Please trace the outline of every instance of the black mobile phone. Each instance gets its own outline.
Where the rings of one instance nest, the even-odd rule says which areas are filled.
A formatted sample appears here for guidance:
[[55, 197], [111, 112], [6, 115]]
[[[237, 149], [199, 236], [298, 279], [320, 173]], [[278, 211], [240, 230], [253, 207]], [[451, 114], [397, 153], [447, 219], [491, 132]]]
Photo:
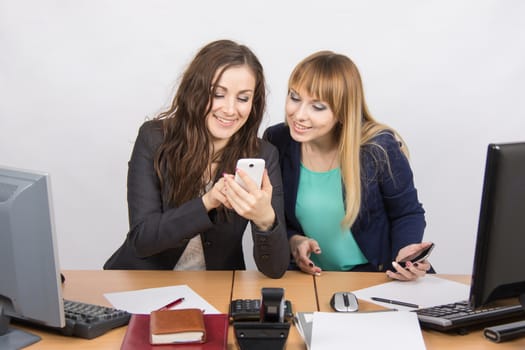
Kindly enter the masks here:
[[411, 263], [415, 263], [420, 262], [428, 258], [434, 248], [435, 244], [431, 242], [431, 245], [405, 258], [400, 261], [396, 262], [405, 269], [406, 267], [406, 262], [410, 261]]

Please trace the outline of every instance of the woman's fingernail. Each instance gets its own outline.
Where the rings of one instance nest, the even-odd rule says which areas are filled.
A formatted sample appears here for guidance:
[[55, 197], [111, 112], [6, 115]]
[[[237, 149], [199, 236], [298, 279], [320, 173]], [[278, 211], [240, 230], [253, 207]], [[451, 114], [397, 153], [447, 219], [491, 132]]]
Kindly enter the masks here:
[[310, 262], [309, 265], [310, 267], [314, 267], [314, 264]]

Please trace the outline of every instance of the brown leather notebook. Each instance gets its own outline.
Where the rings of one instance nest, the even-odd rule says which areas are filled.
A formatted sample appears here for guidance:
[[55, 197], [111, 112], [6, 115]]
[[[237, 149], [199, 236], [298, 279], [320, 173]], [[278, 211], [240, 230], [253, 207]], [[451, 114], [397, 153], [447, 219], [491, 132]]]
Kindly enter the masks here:
[[133, 314], [128, 325], [120, 350], [154, 350], [158, 349], [163, 350], [222, 350], [227, 349], [229, 320], [227, 314], [203, 314], [206, 331], [206, 341], [202, 343], [165, 344], [161, 345], [154, 345], [150, 344], [150, 315], [137, 314]]
[[203, 342], [206, 340], [206, 331], [204, 322], [203, 313], [199, 308], [188, 308], [187, 309], [163, 310], [152, 311], [150, 315], [150, 344], [157, 344], [188, 343]]

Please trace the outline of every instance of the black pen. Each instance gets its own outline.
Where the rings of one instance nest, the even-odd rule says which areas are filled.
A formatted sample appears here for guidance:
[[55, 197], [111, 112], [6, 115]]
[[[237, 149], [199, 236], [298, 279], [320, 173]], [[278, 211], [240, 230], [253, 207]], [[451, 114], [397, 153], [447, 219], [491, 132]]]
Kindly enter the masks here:
[[362, 311], [358, 311], [358, 313], [374, 313], [387, 312], [398, 311], [398, 309], [392, 308], [393, 309], [388, 309], [372, 310]]
[[392, 304], [409, 307], [414, 308], [419, 308], [419, 306], [415, 304], [399, 301], [393, 300], [377, 297], [371, 297], [372, 300], [385, 303]]

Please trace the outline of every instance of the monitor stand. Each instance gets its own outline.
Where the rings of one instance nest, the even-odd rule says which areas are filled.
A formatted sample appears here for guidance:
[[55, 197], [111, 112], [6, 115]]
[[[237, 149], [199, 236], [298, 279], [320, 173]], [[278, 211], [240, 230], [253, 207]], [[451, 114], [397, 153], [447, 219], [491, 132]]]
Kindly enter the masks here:
[[15, 350], [23, 348], [35, 343], [42, 339], [38, 336], [22, 330], [9, 327], [10, 317], [3, 313], [3, 307], [0, 302], [0, 349], [5, 350]]

